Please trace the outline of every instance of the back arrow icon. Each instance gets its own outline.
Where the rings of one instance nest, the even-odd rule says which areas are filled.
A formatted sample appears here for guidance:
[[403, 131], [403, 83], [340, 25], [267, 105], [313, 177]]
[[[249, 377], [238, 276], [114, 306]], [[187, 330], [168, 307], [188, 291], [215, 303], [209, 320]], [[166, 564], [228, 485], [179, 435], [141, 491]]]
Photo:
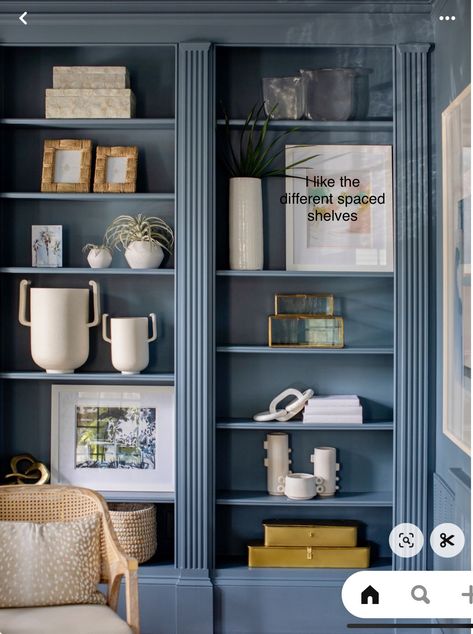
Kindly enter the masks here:
[[19, 20], [25, 25], [27, 25], [27, 21], [24, 19], [27, 14], [27, 11], [25, 11], [20, 17], [19, 15]]

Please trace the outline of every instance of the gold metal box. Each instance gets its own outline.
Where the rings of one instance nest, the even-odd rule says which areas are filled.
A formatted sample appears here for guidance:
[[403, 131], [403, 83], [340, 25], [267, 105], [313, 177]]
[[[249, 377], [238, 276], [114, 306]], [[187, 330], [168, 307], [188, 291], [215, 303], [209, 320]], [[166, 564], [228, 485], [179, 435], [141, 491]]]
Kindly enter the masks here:
[[275, 295], [275, 315], [320, 315], [333, 316], [334, 312], [334, 296], [331, 294], [281, 294], [279, 293]]
[[305, 547], [309, 546], [318, 547], [355, 547], [357, 544], [357, 525], [353, 523], [335, 523], [283, 522], [270, 521], [263, 522], [264, 530], [264, 546], [301, 546]]
[[344, 325], [343, 318], [338, 316], [312, 315], [270, 315], [268, 321], [269, 347], [292, 347], [297, 346], [311, 348], [344, 348]]
[[281, 547], [257, 545], [249, 545], [248, 549], [249, 557], [248, 563], [249, 567], [260, 568], [270, 567], [279, 568], [368, 568], [370, 559], [370, 546], [348, 548], [330, 547]]

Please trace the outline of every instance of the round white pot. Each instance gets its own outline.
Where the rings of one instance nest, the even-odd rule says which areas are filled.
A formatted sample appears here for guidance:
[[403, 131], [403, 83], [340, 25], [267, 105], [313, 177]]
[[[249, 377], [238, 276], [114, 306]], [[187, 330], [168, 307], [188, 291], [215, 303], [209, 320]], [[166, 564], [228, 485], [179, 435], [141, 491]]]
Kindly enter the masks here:
[[229, 222], [230, 270], [263, 270], [263, 220], [261, 178], [235, 177], [230, 179]]
[[156, 315], [152, 312], [149, 316], [151, 320], [152, 328], [152, 334], [149, 338], [148, 331], [148, 317], [132, 318], [114, 318], [110, 319], [111, 325], [111, 336], [107, 336], [107, 322], [108, 314], [103, 314], [102, 325], [102, 331], [103, 339], [111, 344], [111, 348], [112, 366], [123, 374], [135, 374], [146, 368], [149, 363], [149, 343], [157, 339]]
[[163, 260], [164, 254], [163, 250], [160, 245], [147, 241], [132, 241], [125, 251], [125, 257], [131, 269], [149, 269], [158, 268]]
[[89, 252], [87, 259], [89, 264], [91, 268], [106, 268], [110, 267], [112, 260], [112, 255], [108, 249], [92, 248]]
[[86, 362], [89, 355], [89, 328], [100, 324], [100, 308], [99, 289], [97, 283], [93, 281], [88, 282], [93, 292], [94, 316], [92, 322], [88, 322], [89, 310], [89, 289], [49, 288], [31, 288], [30, 293], [30, 321], [26, 317], [27, 291], [31, 281], [21, 280], [20, 287], [19, 320], [22, 325], [30, 327], [31, 337], [31, 352], [34, 362], [49, 373], [71, 373]]

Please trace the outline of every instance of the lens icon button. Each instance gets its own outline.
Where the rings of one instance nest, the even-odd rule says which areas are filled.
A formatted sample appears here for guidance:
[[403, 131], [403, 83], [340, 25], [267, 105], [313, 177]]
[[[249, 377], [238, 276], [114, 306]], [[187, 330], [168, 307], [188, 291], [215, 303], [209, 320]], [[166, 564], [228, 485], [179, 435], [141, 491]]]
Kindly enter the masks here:
[[391, 532], [389, 538], [390, 547], [394, 554], [400, 557], [405, 558], [415, 557], [422, 549], [424, 544], [424, 537], [422, 532], [416, 525], [409, 523], [401, 523], [394, 527]]

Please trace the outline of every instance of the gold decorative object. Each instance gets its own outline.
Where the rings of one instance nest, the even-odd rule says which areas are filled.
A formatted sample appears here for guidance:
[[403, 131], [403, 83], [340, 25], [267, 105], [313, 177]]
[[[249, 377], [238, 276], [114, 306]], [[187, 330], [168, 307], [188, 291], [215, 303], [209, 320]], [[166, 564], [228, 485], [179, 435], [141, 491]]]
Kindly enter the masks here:
[[248, 546], [249, 559], [248, 563], [249, 567], [255, 567], [259, 568], [270, 567], [297, 568], [368, 568], [370, 559], [370, 546], [342, 548], [338, 547], [283, 547], [256, 545]]
[[48, 483], [50, 478], [50, 473], [45, 464], [38, 461], [32, 456], [29, 454], [22, 454], [13, 457], [10, 462], [10, 465], [12, 472], [6, 475], [6, 479], [12, 478], [16, 478], [15, 483], [18, 484], [25, 484], [40, 485]]
[[296, 315], [320, 315], [333, 316], [334, 312], [334, 296], [331, 294], [281, 294], [279, 293], [275, 295], [275, 315], [289, 314]]
[[96, 157], [94, 181], [93, 188], [94, 192], [103, 192], [107, 193], [118, 192], [124, 192], [133, 193], [136, 189], [138, 150], [137, 146], [121, 146], [105, 147], [99, 146], [96, 150]]
[[269, 335], [269, 347], [292, 347], [321, 348], [344, 348], [344, 323], [342, 317], [321, 315], [272, 315], [268, 317]]
[[322, 523], [318, 522], [302, 521], [264, 521], [264, 546], [290, 546], [294, 547], [299, 546], [306, 547], [310, 546], [319, 547], [355, 547], [357, 544], [357, 525], [353, 523], [343, 522], [328, 522]]
[[60, 140], [44, 140], [44, 147], [41, 188], [41, 192], [89, 192], [90, 187], [91, 169], [92, 144], [91, 140], [78, 140], [62, 139]]

